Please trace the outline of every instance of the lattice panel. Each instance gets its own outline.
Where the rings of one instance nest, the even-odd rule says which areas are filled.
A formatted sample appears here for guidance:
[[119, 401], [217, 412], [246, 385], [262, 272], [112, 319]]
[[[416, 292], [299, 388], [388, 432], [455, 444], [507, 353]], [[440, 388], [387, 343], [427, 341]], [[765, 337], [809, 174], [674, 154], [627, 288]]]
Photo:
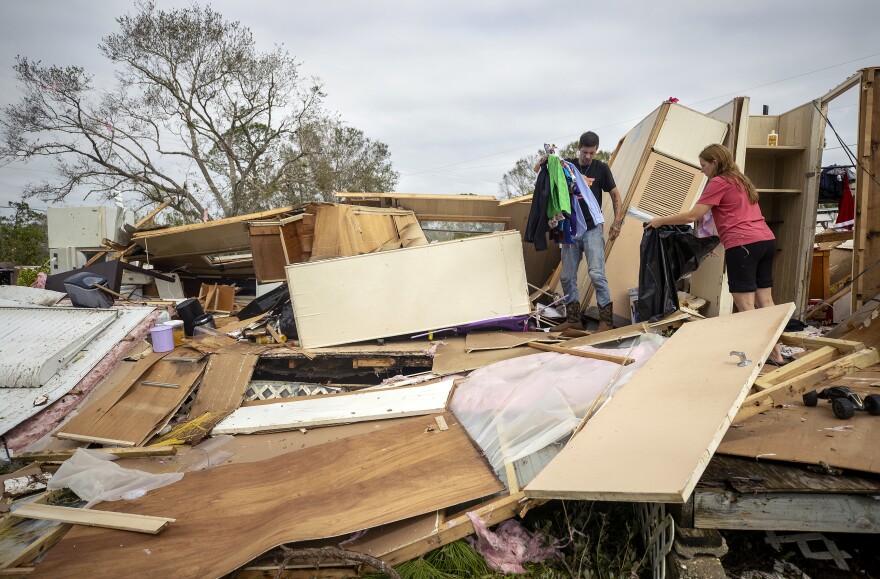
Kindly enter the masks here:
[[251, 381], [249, 386], [245, 394], [245, 400], [249, 401], [288, 398], [289, 397], [336, 393], [345, 391], [345, 389], [340, 387], [334, 387], [321, 384], [295, 382], [273, 381], [264, 381]]

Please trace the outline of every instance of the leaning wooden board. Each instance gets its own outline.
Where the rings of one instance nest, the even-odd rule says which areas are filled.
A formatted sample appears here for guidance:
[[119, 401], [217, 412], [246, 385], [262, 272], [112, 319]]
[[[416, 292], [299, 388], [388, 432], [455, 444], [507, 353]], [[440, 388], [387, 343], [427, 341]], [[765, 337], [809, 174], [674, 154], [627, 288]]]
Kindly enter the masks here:
[[101, 504], [97, 509], [176, 518], [176, 522], [159, 536], [91, 528], [78, 528], [69, 533], [34, 570], [33, 577], [116, 577], [148, 575], [158, 577], [221, 577], [279, 544], [340, 535], [412, 517], [493, 494], [503, 489], [479, 450], [475, 448], [453, 414], [445, 415], [449, 430], [426, 431], [434, 418], [412, 419], [393, 427], [294, 452], [261, 462], [229, 465], [187, 474], [180, 482], [150, 492], [141, 499]]
[[[536, 478], [525, 489], [526, 496], [540, 498], [685, 503], [794, 309], [792, 303], [689, 323], [682, 326], [651, 359], [586, 425]], [[730, 351], [743, 351], [752, 363], [743, 367], [738, 366], [739, 359], [730, 355]]]
[[439, 329], [496, 318], [528, 314], [530, 306], [520, 233], [513, 231], [446, 242], [350, 257], [290, 265], [286, 269], [299, 338], [303, 348], [322, 347]]

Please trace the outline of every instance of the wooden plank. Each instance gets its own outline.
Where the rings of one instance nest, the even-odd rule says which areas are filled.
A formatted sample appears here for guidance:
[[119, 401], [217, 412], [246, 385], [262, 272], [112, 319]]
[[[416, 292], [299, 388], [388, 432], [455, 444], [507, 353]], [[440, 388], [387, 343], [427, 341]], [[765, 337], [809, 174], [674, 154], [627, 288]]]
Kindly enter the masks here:
[[710, 462], [698, 485], [697, 490], [733, 490], [743, 493], [804, 493], [880, 495], [880, 480], [849, 473], [843, 476], [811, 471], [807, 467], [785, 463], [753, 460], [716, 454]]
[[520, 235], [515, 231], [391, 251], [292, 265], [286, 268], [300, 342], [304, 348], [321, 347], [445, 328], [495, 318], [526, 314], [530, 311]]
[[747, 396], [734, 419], [734, 423], [738, 423], [772, 408], [794, 400], [798, 400], [805, 393], [816, 388], [819, 384], [849, 374], [857, 369], [864, 368], [880, 362], [880, 355], [877, 350], [871, 349], [853, 353], [790, 379], [768, 387], [759, 392]]
[[443, 376], [464, 372], [483, 367], [496, 362], [518, 357], [537, 354], [533, 349], [525, 347], [517, 347], [499, 350], [480, 350], [469, 353], [466, 350], [466, 338], [454, 338], [444, 338], [443, 343], [438, 346], [433, 358], [432, 373]]
[[814, 239], [815, 243], [841, 242], [853, 239], [853, 231], [824, 231], [824, 232], [816, 234]]
[[[880, 437], [880, 420], [861, 412], [847, 422], [836, 418], [828, 404], [823, 401], [820, 406], [809, 408], [803, 406], [802, 400], [794, 399], [781, 408], [774, 408], [744, 421], [740, 427], [728, 430], [718, 449], [718, 453], [734, 456], [819, 465], [823, 463], [833, 467], [880, 474], [880, 455], [876, 451], [876, 442]], [[871, 388], [861, 387], [842, 378], [817, 385], [823, 387], [838, 384], [845, 385], [862, 395], [872, 392]]]
[[[154, 446], [156, 447], [138, 448], [133, 448], [127, 447], [115, 448], [114, 447], [89, 449], [92, 451], [114, 454], [120, 458], [136, 458], [156, 456], [170, 456], [176, 454], [177, 450], [174, 446]], [[28, 461], [62, 461], [68, 459], [75, 453], [77, 449], [70, 450], [44, 451], [32, 452], [17, 454], [15, 458], [19, 460]]]
[[750, 360], [760, 361], [768, 356], [794, 309], [792, 303], [684, 324], [662, 347], [587, 424], [525, 489], [526, 497], [685, 503], [761, 368], [757, 361], [741, 368], [730, 351], [744, 351]]
[[851, 353], [865, 349], [865, 344], [859, 342], [840, 339], [836, 339], [821, 337], [808, 337], [790, 333], [783, 333], [780, 339], [781, 342], [786, 345], [802, 347], [806, 349], [813, 349], [825, 346], [830, 346], [835, 348], [842, 353]]
[[448, 379], [437, 383], [399, 388], [356, 392], [341, 396], [331, 395], [240, 408], [214, 427], [212, 434], [236, 434], [298, 429], [326, 425], [341, 424], [444, 412], [447, 400], [453, 387], [453, 379]]
[[831, 346], [823, 346], [783, 366], [760, 376], [755, 382], [756, 389], [764, 390], [774, 385], [782, 382], [798, 375], [806, 371], [811, 370], [828, 363], [834, 360], [839, 354], [838, 350]]
[[352, 360], [352, 364], [353, 368], [385, 368], [394, 366], [396, 362], [394, 358], [384, 357], [382, 358], [356, 358]]
[[264, 348], [251, 347], [244, 349], [238, 343], [225, 348], [210, 356], [199, 388], [189, 414], [190, 419], [208, 412], [219, 415], [226, 415], [240, 406], [248, 387], [255, 366], [259, 358], [259, 354]]
[[573, 348], [563, 347], [537, 342], [528, 342], [528, 346], [539, 350], [565, 354], [612, 362], [617, 364], [626, 365], [631, 364], [636, 361], [631, 358], [616, 356], [590, 351], [578, 350]]
[[[880, 140], [880, 67], [862, 68], [859, 104], [859, 115], [857, 139], [857, 161], [861, 166], [856, 181], [856, 196], [853, 268], [854, 275], [864, 271], [880, 259], [880, 217], [880, 186], [877, 181], [877, 177], [880, 173], [880, 155], [877, 150], [877, 144]], [[875, 267], [854, 281], [853, 286], [853, 310], [857, 310], [862, 304], [880, 294], [880, 269]]]
[[224, 465], [188, 474], [177, 483], [150, 492], [143, 498], [106, 505], [114, 511], [172, 516], [178, 520], [168, 533], [156, 536], [102, 529], [77, 527], [52, 550], [39, 569], [46, 576], [120, 577], [141, 575], [146, 568], [153, 576], [221, 577], [280, 544], [343, 535], [489, 496], [504, 489], [453, 415], [446, 414], [449, 430], [425, 432], [430, 419], [403, 421], [397, 426], [286, 454], [257, 463]]
[[873, 497], [855, 495], [809, 494], [786, 493], [750, 494], [698, 490], [695, 494], [694, 515], [694, 526], [698, 528], [765, 531], [805, 531], [839, 533], [880, 533], [880, 503]]
[[151, 534], [155, 535], [160, 533], [171, 523], [175, 522], [174, 518], [151, 516], [117, 512], [34, 504], [24, 504], [9, 513], [14, 517], [46, 520], [72, 524]]
[[[83, 409], [62, 427], [55, 437], [116, 446], [140, 445], [169, 420], [174, 411], [180, 406], [196, 385], [204, 369], [206, 361], [202, 358], [195, 362], [175, 362], [158, 359], [133, 380], [125, 380], [109, 394]], [[180, 388], [155, 388], [140, 386], [143, 381], [180, 384]], [[181, 346], [170, 353], [170, 357], [193, 357], [193, 350]], [[133, 371], [129, 377], [137, 373]]]

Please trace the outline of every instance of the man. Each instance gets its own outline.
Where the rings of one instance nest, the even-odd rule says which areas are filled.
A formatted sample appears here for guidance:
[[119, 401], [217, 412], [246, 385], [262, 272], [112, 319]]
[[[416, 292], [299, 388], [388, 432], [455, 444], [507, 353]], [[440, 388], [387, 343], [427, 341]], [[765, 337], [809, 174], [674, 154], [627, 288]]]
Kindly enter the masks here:
[[[574, 240], [574, 244], [561, 246], [562, 262], [561, 282], [566, 298], [567, 321], [551, 329], [558, 331], [570, 328], [583, 329], [580, 311], [581, 307], [577, 281], [577, 271], [583, 254], [587, 260], [588, 271], [594, 286], [600, 319], [598, 332], [613, 329], [613, 311], [610, 293], [605, 273], [605, 247], [602, 224], [597, 226], [591, 217], [586, 201], [579, 197], [579, 202], [587, 224], [587, 230]], [[611, 196], [614, 218], [610, 227], [609, 240], [614, 240], [619, 235], [625, 215], [621, 198], [609, 166], [595, 158], [599, 145], [599, 136], [590, 130], [579, 137], [576, 159], [568, 159], [582, 174], [601, 208], [604, 190]]]

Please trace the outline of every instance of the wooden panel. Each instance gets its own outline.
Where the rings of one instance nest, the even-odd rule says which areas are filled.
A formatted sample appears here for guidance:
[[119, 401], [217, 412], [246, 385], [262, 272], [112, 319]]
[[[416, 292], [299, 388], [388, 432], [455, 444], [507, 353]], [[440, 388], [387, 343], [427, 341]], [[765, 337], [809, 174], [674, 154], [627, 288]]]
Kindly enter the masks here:
[[[525, 490], [527, 497], [663, 502], [684, 502], [689, 496], [759, 371], [761, 362], [768, 356], [794, 308], [788, 304], [684, 324], [646, 364], [583, 428]], [[745, 352], [752, 364], [739, 368], [737, 358], [730, 355], [733, 350]]]
[[[867, 68], [862, 70], [862, 79], [859, 103], [859, 119], [857, 155], [857, 162], [863, 166], [856, 179], [856, 208], [853, 268], [854, 275], [860, 273], [880, 260], [880, 186], [877, 181], [880, 174], [880, 153], [876, 150], [880, 139], [880, 68]], [[862, 304], [880, 294], [880, 268], [875, 267], [854, 281], [853, 302], [853, 310], [858, 309]]]
[[[801, 400], [793, 399], [785, 408], [768, 410], [743, 422], [742, 427], [729, 430], [718, 449], [718, 453], [751, 458], [759, 458], [810, 464], [825, 463], [833, 467], [880, 474], [880, 455], [876, 451], [876, 442], [880, 437], [880, 420], [859, 411], [850, 421], [843, 421], [836, 418], [827, 402], [821, 400], [819, 406], [811, 408], [804, 407]], [[872, 391], [849, 382], [844, 384], [862, 395]], [[816, 386], [822, 388], [838, 382], [832, 380]]]
[[259, 351], [265, 348], [250, 347], [248, 352], [237, 343], [210, 356], [201, 383], [189, 414], [190, 418], [195, 418], [207, 412], [222, 416], [239, 408], [249, 384], [253, 370], [259, 358]]
[[[112, 441], [119, 443], [128, 442], [139, 445], [146, 441], [158, 428], [165, 424], [172, 414], [183, 402], [194, 387], [204, 368], [205, 362], [202, 358], [195, 362], [179, 362], [154, 359], [152, 364], [143, 372], [132, 371], [118, 387], [82, 410], [61, 428], [55, 437], [79, 440], [93, 440], [108, 444]], [[193, 357], [193, 351], [187, 348], [178, 348], [167, 354], [171, 357]], [[177, 384], [176, 388], [150, 386], [142, 382]]]
[[250, 239], [250, 245], [256, 277], [259, 282], [266, 283], [281, 281], [285, 281], [284, 268], [288, 263], [295, 263], [301, 260], [288, 262], [285, 256], [285, 239], [290, 245], [294, 245], [291, 233], [294, 227], [292, 223], [286, 225], [287, 234], [283, 235], [281, 225], [265, 225], [249, 224], [248, 228]]
[[655, 151], [660, 152], [694, 167], [699, 168], [699, 154], [708, 144], [722, 143], [728, 129], [728, 123], [720, 121], [708, 115], [688, 108], [678, 104], [671, 104], [653, 147]]
[[267, 432], [404, 417], [444, 412], [454, 381], [450, 379], [432, 384], [351, 393], [347, 394], [320, 396], [303, 400], [294, 399], [281, 402], [239, 408], [214, 428], [212, 434], [231, 434]]
[[770, 494], [738, 494], [715, 491], [698, 490], [695, 494], [694, 515], [694, 526], [700, 528], [767, 531], [801, 531], [843, 533], [880, 533], [880, 503], [875, 498], [855, 495], [801, 494], [778, 493]]
[[447, 431], [425, 432], [432, 419], [406, 421], [397, 426], [283, 455], [258, 463], [226, 465], [187, 474], [179, 483], [149, 492], [145, 498], [106, 504], [106, 510], [172, 517], [178, 519], [163, 535], [151, 536], [101, 529], [73, 529], [35, 570], [37, 576], [51, 577], [66, 576], [101, 577], [140, 576], [146, 568], [153, 576], [196, 577], [218, 577], [228, 573], [257, 556], [281, 544], [340, 535], [412, 517], [496, 493], [503, 488], [453, 415], [447, 414]]
[[288, 266], [287, 274], [300, 340], [304, 348], [320, 347], [432, 330], [489, 319], [529, 313], [530, 309], [520, 238], [516, 231], [359, 256]]
[[870, 478], [849, 473], [844, 476], [810, 471], [806, 466], [760, 460], [752, 460], [715, 454], [698, 485], [697, 490], [735, 490], [741, 493], [807, 493], [880, 495], [880, 482], [875, 477]]
[[771, 130], [776, 130], [778, 134], [778, 125], [779, 119], [777, 115], [754, 115], [749, 118], [748, 136], [746, 145], [750, 147], [755, 146], [767, 146], [767, 137]]
[[116, 512], [35, 504], [23, 504], [9, 514], [15, 517], [54, 521], [73, 524], [152, 534], [158, 534], [176, 520], [172, 518], [158, 517]]
[[469, 333], [466, 337], [466, 351], [471, 352], [481, 350], [488, 350], [505, 349], [524, 345], [533, 341], [558, 341], [559, 333], [555, 332], [481, 332], [479, 333]]

